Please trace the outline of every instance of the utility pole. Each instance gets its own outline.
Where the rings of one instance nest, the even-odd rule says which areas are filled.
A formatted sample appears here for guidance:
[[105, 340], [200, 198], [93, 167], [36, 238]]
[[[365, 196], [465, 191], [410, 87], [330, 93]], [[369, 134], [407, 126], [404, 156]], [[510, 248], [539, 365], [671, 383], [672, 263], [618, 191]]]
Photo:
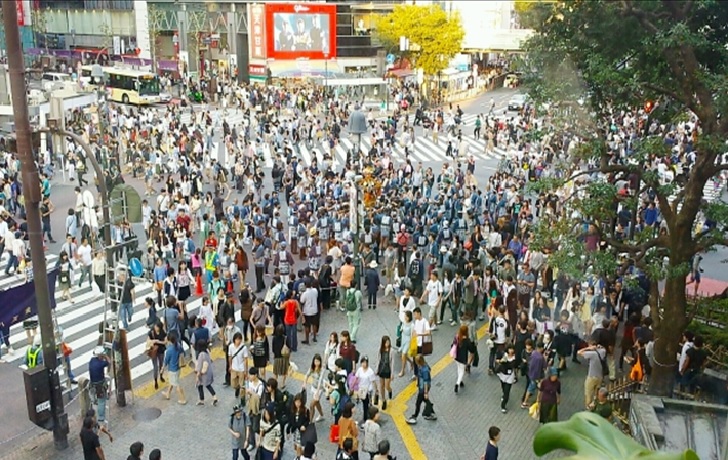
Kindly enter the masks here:
[[48, 375], [54, 443], [58, 450], [66, 449], [68, 445], [68, 417], [65, 412], [61, 386], [58, 373], [57, 351], [55, 339], [55, 331], [50, 302], [46, 261], [44, 252], [39, 205], [41, 200], [41, 193], [39, 175], [32, 151], [32, 141], [27, 100], [27, 90], [25, 80], [25, 67], [22, 47], [17, 22], [17, 2], [4, 2], [3, 20], [4, 24], [7, 50], [17, 146], [17, 152], [21, 162], [22, 185], [27, 217], [28, 235], [33, 263], [33, 274], [38, 313], [38, 318], [42, 340], [43, 362]]

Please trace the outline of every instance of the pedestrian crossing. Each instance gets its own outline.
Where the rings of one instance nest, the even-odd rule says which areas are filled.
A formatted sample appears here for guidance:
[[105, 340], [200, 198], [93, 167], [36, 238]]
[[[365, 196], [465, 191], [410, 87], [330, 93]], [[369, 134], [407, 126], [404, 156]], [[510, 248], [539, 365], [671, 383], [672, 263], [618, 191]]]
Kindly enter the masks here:
[[[399, 136], [394, 143], [390, 157], [394, 162], [402, 162], [409, 158], [413, 163], [444, 162], [454, 160], [447, 155], [448, 135], [440, 132], [437, 140], [433, 137], [431, 129], [427, 132], [419, 126], [416, 132], [414, 142], [409, 146], [407, 154]], [[354, 150], [356, 139], [345, 131], [333, 149], [329, 147], [328, 142], [314, 142], [313, 146], [302, 142], [293, 148], [299, 160], [306, 166], [310, 166], [315, 158], [320, 166], [323, 162], [325, 153], [331, 156], [334, 168], [340, 169], [346, 163], [349, 151]], [[510, 156], [511, 151], [496, 147], [491, 150], [487, 150], [487, 140], [482, 137], [475, 139], [471, 132], [478, 114], [464, 114], [460, 128], [463, 132], [462, 140], [464, 144], [454, 153], [463, 160], [472, 154], [475, 160], [498, 160]], [[220, 110], [211, 110], [213, 126], [220, 126], [223, 117], [232, 128], [243, 123], [244, 113], [238, 110], [229, 110], [225, 113]], [[266, 167], [272, 167], [276, 154], [274, 145], [264, 143], [255, 147], [265, 160]], [[219, 161], [227, 161], [227, 154], [221, 142], [216, 142], [213, 155]], [[367, 153], [372, 147], [371, 136], [364, 134], [361, 139], [362, 151]], [[185, 124], [193, 124], [191, 112], [185, 112], [180, 115], [181, 122]]]
[[[78, 273], [69, 292], [74, 303], [62, 299], [62, 292], [56, 288], [55, 297], [57, 303], [55, 317], [58, 325], [63, 331], [64, 340], [73, 350], [71, 357], [71, 368], [76, 379], [83, 377], [88, 378], [88, 364], [100, 337], [99, 326], [103, 321], [104, 313], [104, 295], [84, 282], [82, 287], [78, 286]], [[149, 296], [156, 300], [156, 294], [151, 283], [145, 282], [135, 286], [136, 300], [132, 320], [127, 331], [127, 337], [132, 381], [139, 385], [152, 379], [153, 364], [145, 354], [148, 329], [146, 323], [148, 315], [144, 305], [144, 299]], [[14, 351], [13, 355], [3, 354], [3, 358], [9, 363], [19, 366], [23, 364], [28, 346], [26, 334], [21, 322], [10, 327], [10, 342]], [[22, 282], [19, 277], [12, 275], [0, 279], [0, 290], [10, 288]], [[188, 298], [187, 309], [190, 317], [196, 314], [201, 305], [201, 297]], [[57, 256], [48, 255], [48, 267], [54, 266]], [[240, 310], [236, 314], [236, 319], [240, 322]], [[161, 319], [161, 311], [158, 307], [157, 314]], [[0, 266], [5, 267], [4, 259]], [[62, 375], [64, 370], [59, 369]]]
[[[397, 141], [393, 146], [390, 157], [394, 162], [402, 162], [408, 159], [414, 163], [421, 162], [426, 166], [430, 162], [443, 163], [441, 162], [455, 161], [453, 157], [447, 155], [447, 140], [441, 136], [439, 142], [435, 142], [431, 137], [417, 136], [413, 144], [406, 153], [404, 146]], [[324, 154], [330, 154], [334, 168], [339, 169], [345, 165], [350, 151], [354, 151], [356, 139], [349, 136], [344, 135], [332, 149], [325, 143], [317, 143], [313, 146], [308, 146], [303, 142], [294, 147], [294, 151], [305, 166], [310, 166], [315, 157], [319, 165], [323, 164]], [[455, 153], [455, 157], [463, 161], [472, 155], [476, 161], [485, 160], [499, 160], [503, 158], [509, 158], [512, 151], [496, 147], [489, 151], [486, 150], [486, 141], [463, 136], [466, 146]], [[264, 158], [266, 167], [272, 167], [276, 155], [274, 146], [266, 143], [258, 146]], [[368, 136], [361, 139], [363, 156], [372, 148], [371, 140]]]

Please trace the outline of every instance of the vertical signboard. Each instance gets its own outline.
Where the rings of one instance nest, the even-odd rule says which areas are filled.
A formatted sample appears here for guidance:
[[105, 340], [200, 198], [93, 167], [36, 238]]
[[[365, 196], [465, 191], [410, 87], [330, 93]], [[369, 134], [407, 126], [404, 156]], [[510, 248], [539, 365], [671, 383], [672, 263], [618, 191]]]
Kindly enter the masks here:
[[248, 7], [249, 29], [249, 54], [251, 59], [267, 59], [265, 16], [265, 5], [261, 4], [249, 4]]
[[24, 1], [22, 0], [16, 0], [17, 20], [18, 27], [19, 26], [24, 26], [26, 25], [25, 18], [24, 5]]

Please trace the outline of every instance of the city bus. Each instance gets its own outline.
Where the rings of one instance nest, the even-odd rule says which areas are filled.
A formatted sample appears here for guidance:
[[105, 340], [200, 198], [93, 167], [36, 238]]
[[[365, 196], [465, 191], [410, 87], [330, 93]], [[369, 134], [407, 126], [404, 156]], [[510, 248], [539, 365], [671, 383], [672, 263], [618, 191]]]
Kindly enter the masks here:
[[[143, 104], [148, 104], [160, 102], [160, 85], [158, 77], [154, 74], [150, 72], [123, 68], [107, 67], [103, 67], [104, 77], [104, 84], [106, 88], [109, 99], [113, 101], [138, 105]], [[99, 84], [92, 79], [91, 74], [93, 66], [83, 66], [81, 70], [81, 82], [90, 86], [95, 86]]]

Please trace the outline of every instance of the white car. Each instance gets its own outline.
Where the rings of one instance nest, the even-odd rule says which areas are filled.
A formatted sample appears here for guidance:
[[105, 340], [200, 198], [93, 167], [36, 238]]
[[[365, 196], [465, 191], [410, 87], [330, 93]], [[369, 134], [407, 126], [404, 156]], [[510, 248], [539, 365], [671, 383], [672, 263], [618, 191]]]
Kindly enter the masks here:
[[527, 96], [524, 94], [515, 94], [509, 101], [507, 107], [509, 111], [519, 111], [523, 109], [527, 101]]
[[170, 93], [165, 92], [161, 92], [159, 95], [160, 99], [160, 102], [165, 103], [167, 103], [171, 101], [172, 97]]

